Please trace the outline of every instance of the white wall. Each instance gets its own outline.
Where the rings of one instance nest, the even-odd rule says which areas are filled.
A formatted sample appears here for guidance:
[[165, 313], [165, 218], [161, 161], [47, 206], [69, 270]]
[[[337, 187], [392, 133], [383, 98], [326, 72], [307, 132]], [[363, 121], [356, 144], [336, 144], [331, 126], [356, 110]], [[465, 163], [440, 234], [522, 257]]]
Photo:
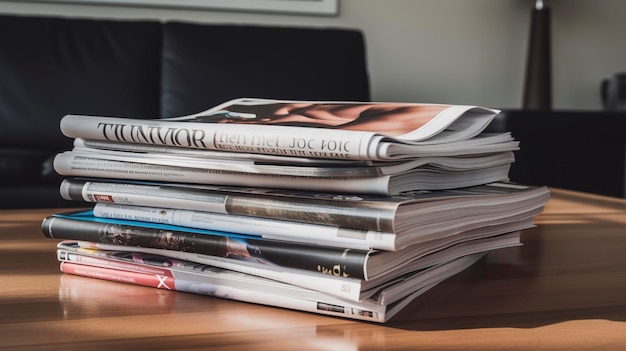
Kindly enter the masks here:
[[[340, 15], [335, 17], [177, 9], [36, 3], [21, 1], [0, 1], [0, 13], [34, 14], [143, 19], [173, 19], [212, 23], [238, 23], [350, 27], [363, 29], [367, 39], [369, 68], [372, 84], [373, 99], [379, 101], [406, 101], [475, 104], [503, 108], [520, 108], [530, 13], [533, 0], [340, 0]], [[599, 87], [601, 79], [615, 72], [626, 71], [626, 46], [623, 39], [626, 34], [626, 0], [544, 0], [552, 9], [553, 39], [553, 106], [558, 109], [601, 109]]]

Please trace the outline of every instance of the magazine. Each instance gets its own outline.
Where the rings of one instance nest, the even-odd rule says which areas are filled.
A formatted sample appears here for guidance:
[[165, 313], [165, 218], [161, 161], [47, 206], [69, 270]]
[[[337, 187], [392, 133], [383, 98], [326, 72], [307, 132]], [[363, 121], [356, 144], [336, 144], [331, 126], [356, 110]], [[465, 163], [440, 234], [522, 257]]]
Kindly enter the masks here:
[[[470, 152], [460, 155], [436, 155], [443, 152], [433, 146], [425, 146], [425, 156], [400, 160], [384, 160], [380, 161], [313, 158], [290, 156], [221, 151], [187, 148], [164, 145], [145, 144], [76, 138], [73, 143], [75, 150], [98, 152], [103, 151], [115, 151], [136, 154], [158, 154], [167, 157], [182, 157], [196, 159], [204, 159], [215, 162], [233, 162], [241, 164], [284, 166], [303, 166], [310, 171], [310, 175], [324, 176], [327, 168], [339, 168], [346, 168], [352, 171], [365, 172], [366, 169], [380, 167], [384, 170], [389, 169], [395, 173], [398, 166], [403, 167], [405, 163], [410, 166], [415, 163], [424, 163], [420, 158], [435, 163], [443, 163], [447, 166], [451, 164], [455, 167], [467, 167], [463, 164], [472, 163], [480, 163], [482, 157], [519, 150], [519, 142], [514, 140], [510, 133], [483, 133], [470, 141], [474, 146], [470, 148]], [[494, 145], [498, 146], [494, 152], [488, 152], [480, 149], [486, 145], [495, 149]], [[480, 139], [482, 146], [478, 145]], [[497, 157], [510, 157], [506, 155]]]
[[93, 209], [94, 216], [98, 217], [168, 224], [181, 227], [230, 232], [257, 236], [261, 238], [363, 250], [374, 249], [392, 251], [398, 251], [412, 245], [426, 243], [435, 239], [453, 236], [471, 230], [498, 225], [502, 227], [508, 223], [514, 222], [517, 226], [521, 220], [528, 220], [528, 227], [532, 227], [532, 219], [542, 211], [541, 207], [527, 209], [521, 208], [512, 213], [496, 206], [479, 214], [474, 210], [467, 214], [461, 213], [457, 216], [439, 224], [435, 222], [408, 230], [402, 235], [386, 232], [371, 231], [322, 225], [245, 216], [221, 214], [210, 212], [112, 204], [108, 203], [97, 203]]
[[51, 215], [45, 218], [42, 224], [42, 231], [45, 237], [67, 240], [74, 240], [139, 247], [175, 250], [262, 263], [275, 266], [307, 270], [318, 273], [367, 280], [395, 272], [402, 272], [413, 260], [463, 241], [501, 234], [504, 234], [503, 230], [521, 230], [532, 226], [532, 217], [516, 222], [482, 228], [408, 247], [398, 251], [362, 250], [265, 239], [247, 235], [153, 223], [95, 217], [90, 210]]
[[[352, 302], [314, 291], [254, 276], [228, 271], [213, 267], [205, 267], [195, 273], [174, 267], [158, 269], [129, 263], [123, 266], [112, 264], [107, 267], [103, 261], [95, 265], [93, 263], [60, 261], [60, 270], [65, 273], [101, 279], [171, 290], [180, 291], [278, 307], [316, 313], [377, 322], [385, 322], [421, 294], [446, 279], [464, 270], [476, 262], [483, 254], [476, 254], [459, 258], [453, 261], [432, 268], [420, 274], [430, 273], [428, 278], [424, 279], [404, 295], [393, 294], [400, 297], [391, 302], [379, 303], [375, 301]], [[381, 295], [394, 288], [393, 284], [378, 291]]]
[[54, 168], [61, 176], [89, 177], [185, 183], [250, 187], [254, 184], [266, 188], [306, 190], [310, 191], [364, 193], [383, 195], [390, 195], [413, 190], [431, 190], [466, 187], [488, 183], [507, 180], [511, 163], [482, 168], [461, 171], [447, 170], [431, 167], [423, 167], [396, 174], [367, 177], [347, 177], [343, 176], [317, 177], [294, 175], [248, 173], [225, 170], [175, 166], [124, 161], [96, 157], [92, 154], [78, 154], [70, 151], [58, 154], [54, 160]]
[[316, 158], [356, 160], [390, 160], [425, 156], [421, 147], [438, 146], [443, 153], [464, 154], [471, 150], [472, 140], [484, 130], [500, 111], [474, 106], [403, 103], [298, 101], [243, 98], [229, 101], [194, 115], [163, 119], [138, 119], [119, 117], [68, 115], [61, 120], [60, 129], [67, 137], [97, 140], [106, 140], [212, 150]]
[[160, 165], [216, 170], [255, 174], [268, 174], [313, 177], [375, 177], [399, 174], [414, 171], [422, 168], [446, 171], [466, 171], [508, 165], [514, 162], [513, 152], [509, 151], [471, 156], [456, 156], [424, 157], [402, 161], [378, 162], [349, 162], [341, 165], [336, 159], [333, 163], [321, 162], [317, 164], [310, 162], [305, 164], [300, 161], [293, 163], [280, 162], [274, 163], [252, 159], [216, 157], [205, 157], [194, 155], [181, 155], [172, 153], [124, 151], [75, 146], [69, 155], [95, 158], [99, 159]]
[[367, 166], [377, 164], [388, 164], [397, 163], [403, 161], [376, 161], [310, 158], [303, 157], [248, 153], [210, 150], [179, 147], [166, 145], [142, 144], [136, 143], [105, 140], [96, 140], [76, 138], [73, 143], [75, 149], [98, 150], [123, 151], [132, 153], [153, 154], [158, 154], [189, 157], [216, 160], [222, 160], [234, 162], [261, 164], [288, 165], [329, 166]]
[[[470, 221], [467, 216], [475, 216], [484, 220], [496, 219], [493, 212], [497, 211], [513, 215], [523, 213], [531, 209], [543, 207], [549, 198], [548, 188], [499, 182], [465, 188], [434, 191], [415, 191], [387, 197], [338, 193], [324, 193], [260, 188], [203, 186], [186, 184], [159, 183], [68, 178], [61, 183], [60, 192], [62, 197], [68, 200], [111, 203], [126, 205], [180, 209], [288, 221], [397, 234], [401, 237], [412, 234], [418, 227], [421, 235], [427, 235], [432, 231], [445, 230], [441, 218], [445, 216], [447, 225], [452, 227], [470, 225]], [[400, 237], [395, 247], [404, 246]], [[471, 212], [478, 209], [482, 212]]]
[[[381, 286], [415, 273], [453, 260], [458, 257], [480, 253], [485, 253], [493, 250], [520, 245], [520, 232], [514, 232], [505, 234], [462, 242], [424, 256], [412, 261], [404, 270], [380, 276], [375, 279], [367, 280], [318, 274], [310, 271], [273, 266], [256, 262], [230, 259], [226, 258], [171, 250], [115, 245], [90, 242], [64, 240], [58, 243], [58, 252], [71, 253], [77, 255], [118, 260], [127, 260], [130, 255], [135, 260], [151, 265], [172, 264], [167, 260], [171, 259], [211, 266], [261, 277], [321, 292], [352, 301], [360, 301], [374, 296]], [[153, 258], [143, 260], [144, 254]]]

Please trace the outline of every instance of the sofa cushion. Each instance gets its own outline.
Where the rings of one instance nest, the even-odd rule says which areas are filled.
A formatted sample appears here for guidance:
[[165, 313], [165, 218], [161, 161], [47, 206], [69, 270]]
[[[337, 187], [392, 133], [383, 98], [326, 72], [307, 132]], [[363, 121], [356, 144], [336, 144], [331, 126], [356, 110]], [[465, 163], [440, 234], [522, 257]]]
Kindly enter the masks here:
[[20, 149], [10, 148], [0, 148], [0, 186], [10, 186], [16, 184], [36, 184], [41, 182], [44, 177], [43, 170], [43, 166], [46, 159], [50, 157], [50, 152], [43, 150]]
[[231, 99], [242, 97], [252, 97], [311, 100], [346, 100], [369, 101], [370, 95], [367, 71], [364, 37], [360, 31], [351, 29], [279, 27], [244, 25], [213, 25], [173, 22], [164, 24], [162, 103], [162, 117], [170, 117], [196, 113]]
[[88, 114], [142, 117], [154, 117], [159, 115], [159, 100], [161, 33], [161, 24], [157, 21], [137, 21], [78, 19], [9, 15], [0, 15], [0, 104], [0, 146], [36, 148], [45, 148], [51, 151], [71, 148], [71, 140], [59, 133], [59, 120], [66, 114]]

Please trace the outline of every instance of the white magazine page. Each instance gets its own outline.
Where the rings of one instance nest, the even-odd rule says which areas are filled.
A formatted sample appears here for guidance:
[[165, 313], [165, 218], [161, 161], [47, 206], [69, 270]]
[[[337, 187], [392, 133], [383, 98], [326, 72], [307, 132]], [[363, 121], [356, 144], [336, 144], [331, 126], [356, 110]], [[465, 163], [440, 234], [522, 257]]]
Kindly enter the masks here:
[[216, 185], [243, 186], [248, 187], [252, 185], [267, 188], [278, 188], [345, 193], [350, 192], [356, 193], [363, 192], [382, 195], [389, 195], [389, 176], [348, 178], [342, 177], [300, 177], [277, 175], [255, 174], [216, 170], [146, 164], [99, 159], [74, 155], [70, 152], [66, 152], [56, 155], [53, 165], [56, 172], [64, 176], [72, 176], [149, 181], [157, 181], [177, 183], [190, 183]]
[[349, 165], [361, 166], [373, 164], [370, 161], [311, 158], [251, 153], [219, 151], [178, 147], [165, 145], [157, 145], [122, 142], [76, 138], [73, 144], [75, 149], [82, 149], [120, 151], [132, 153], [149, 154], [164, 154], [168, 155], [219, 160], [247, 161], [273, 164], [327, 166], [340, 165], [344, 166]]
[[148, 120], [124, 118], [69, 115], [61, 119], [61, 130], [66, 137], [76, 138], [130, 142], [233, 152], [255, 153], [286, 156], [360, 160], [371, 159], [367, 153], [371, 140], [375, 134], [371, 132], [350, 131], [335, 129], [309, 128], [251, 124], [234, 124], [194, 123], [182, 121], [162, 120]]
[[198, 114], [176, 118], [147, 120], [126, 118], [68, 115], [61, 120], [61, 130], [67, 137], [161, 145], [221, 151], [268, 154], [286, 156], [354, 160], [370, 160], [385, 159], [385, 155], [380, 153], [377, 145], [384, 140], [415, 143], [429, 139], [445, 131], [445, 135], [435, 139], [439, 143], [447, 143], [472, 137], [480, 133], [497, 114], [496, 110], [467, 106], [453, 106], [436, 104], [297, 101], [250, 99], [237, 99]]
[[159, 153], [138, 153], [122, 151], [95, 149], [75, 146], [71, 152], [75, 155], [110, 160], [174, 166], [228, 171], [259, 174], [270, 174], [315, 177], [369, 177], [385, 175], [391, 175], [409, 171], [417, 168], [430, 167], [445, 170], [469, 170], [512, 163], [514, 159], [512, 152], [503, 152], [492, 154], [483, 154], [472, 157], [456, 157], [452, 156], [432, 157], [423, 157], [402, 162], [388, 162], [365, 166], [352, 166], [348, 164], [344, 166], [334, 165], [329, 167], [310, 165], [260, 164], [252, 160], [238, 159], [218, 159], [200, 158]]

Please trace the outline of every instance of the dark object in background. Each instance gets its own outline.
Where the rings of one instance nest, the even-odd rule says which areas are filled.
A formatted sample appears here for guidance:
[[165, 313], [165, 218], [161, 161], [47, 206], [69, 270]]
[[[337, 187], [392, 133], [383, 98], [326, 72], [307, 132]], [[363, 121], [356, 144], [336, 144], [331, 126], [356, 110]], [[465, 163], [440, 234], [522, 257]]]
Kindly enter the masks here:
[[550, 110], [552, 107], [552, 88], [551, 65], [551, 32], [550, 9], [544, 5], [543, 1], [538, 0], [531, 12], [531, 21], [529, 37], [529, 44], [527, 58], [523, 100], [522, 107], [527, 110]]
[[173, 117], [200, 112], [229, 100], [242, 97], [254, 97], [296, 100], [370, 101], [370, 91], [367, 73], [365, 45], [362, 33], [355, 30], [324, 28], [280, 27], [241, 25], [208, 25], [172, 21], [164, 24], [161, 101], [161, 117]]
[[609, 78], [604, 79], [601, 83], [601, 97], [604, 110], [609, 111], [622, 111], [626, 110], [626, 73], [617, 73]]
[[515, 152], [516, 159], [511, 168], [510, 175], [511, 180], [521, 183], [535, 185], [542, 185], [617, 197], [626, 198], [626, 112], [578, 111], [548, 111], [504, 110], [496, 118], [489, 127], [489, 131], [510, 131], [515, 138], [520, 141], [520, 150]]

